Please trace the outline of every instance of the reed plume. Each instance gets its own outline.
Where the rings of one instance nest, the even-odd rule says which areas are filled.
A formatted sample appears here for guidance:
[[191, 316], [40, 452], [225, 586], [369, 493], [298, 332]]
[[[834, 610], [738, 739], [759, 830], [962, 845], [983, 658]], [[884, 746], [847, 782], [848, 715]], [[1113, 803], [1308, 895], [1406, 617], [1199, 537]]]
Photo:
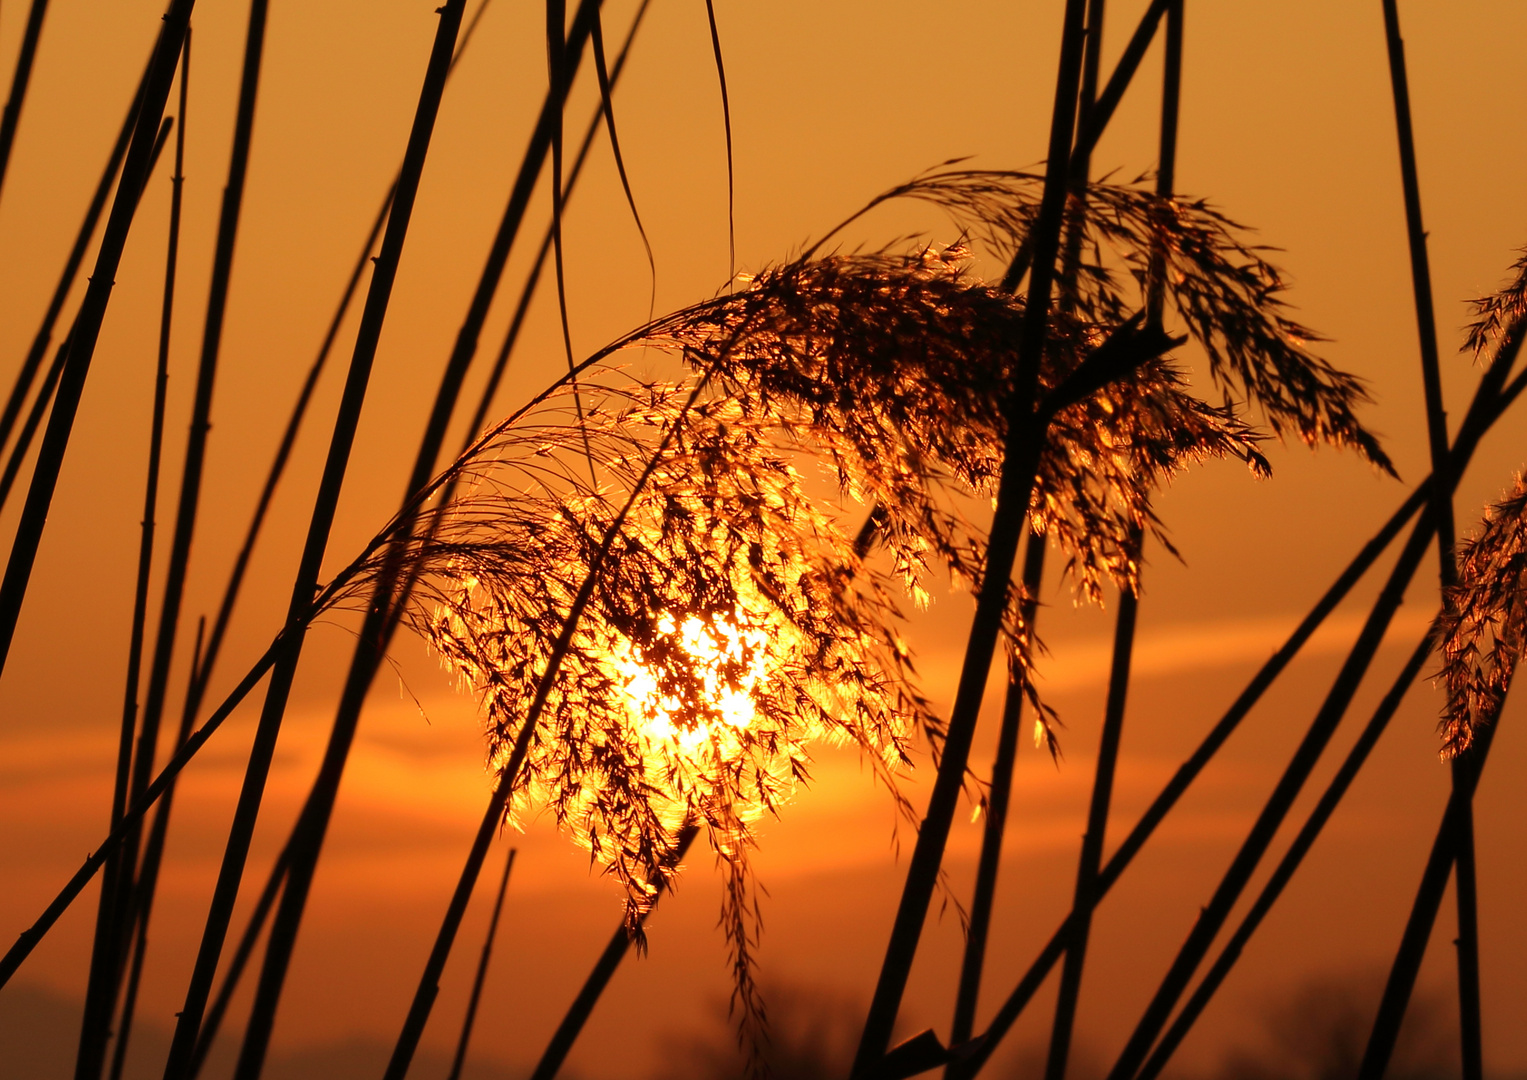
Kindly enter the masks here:
[[1527, 626], [1527, 480], [1520, 475], [1502, 500], [1487, 508], [1480, 534], [1458, 545], [1459, 584], [1450, 593], [1441, 626], [1443, 665], [1439, 675], [1449, 693], [1439, 728], [1444, 758], [1453, 759], [1469, 749], [1481, 728], [1496, 721], [1524, 649], [1524, 630]]

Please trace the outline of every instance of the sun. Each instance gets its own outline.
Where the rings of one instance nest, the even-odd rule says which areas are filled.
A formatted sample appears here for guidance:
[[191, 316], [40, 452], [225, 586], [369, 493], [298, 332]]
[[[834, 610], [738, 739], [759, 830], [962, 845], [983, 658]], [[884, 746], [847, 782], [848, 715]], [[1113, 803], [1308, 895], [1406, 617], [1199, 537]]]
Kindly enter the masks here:
[[633, 645], [626, 654], [611, 657], [611, 665], [633, 726], [649, 741], [666, 743], [684, 753], [694, 753], [708, 743], [720, 749], [736, 744], [738, 735], [755, 721], [757, 714], [756, 692], [768, 666], [770, 635], [765, 626], [737, 611], [730, 618], [718, 613], [707, 618], [697, 613], [661, 616], [648, 648]]

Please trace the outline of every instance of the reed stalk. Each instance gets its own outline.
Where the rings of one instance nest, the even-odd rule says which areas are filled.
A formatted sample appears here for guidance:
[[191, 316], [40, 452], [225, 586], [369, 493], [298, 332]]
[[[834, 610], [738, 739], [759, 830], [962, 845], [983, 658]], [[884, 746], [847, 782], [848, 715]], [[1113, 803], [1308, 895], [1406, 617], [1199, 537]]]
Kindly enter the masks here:
[[1046, 1066], [1046, 1080], [1064, 1080], [1088, 943], [1093, 912], [1100, 897], [1098, 885], [1106, 829], [1126, 707], [1139, 598], [1125, 590], [1119, 597], [1108, 691], [1086, 827], [1079, 855], [1070, 924]]
[[480, 957], [457, 1045], [447, 1080], [459, 1080], [469, 1046], [472, 1031], [479, 1006], [507, 889], [518, 849], [511, 848], [508, 854]]
[[1434, 633], [1429, 631], [1420, 641], [1329, 784], [1255, 902], [1170, 1027], [1166, 1031], [1139, 1073], [1140, 1080], [1155, 1080], [1228, 975], [1252, 937], [1293, 876], [1365, 762], [1425, 664], [1434, 646]]
[[[631, 948], [632, 937], [623, 922], [615, 931], [594, 965], [579, 992], [558, 1026], [531, 1075], [529, 1080], [554, 1080], [596, 1005], [620, 964]], [[699, 831], [691, 825], [681, 836], [676, 857], [682, 859]], [[653, 899], [654, 909], [665, 888], [660, 880], [656, 885], [658, 892]], [[639, 917], [643, 925], [651, 913], [651, 908]]]
[[[1136, 595], [1121, 588], [1110, 679], [1087, 827], [1080, 846], [1073, 909], [1073, 931], [1066, 950], [1046, 1064], [1046, 1080], [1064, 1080], [1088, 939], [1095, 886], [1121, 734], [1137, 605]], [[1096, 102], [1105, 8], [1104, 0], [1090, 0], [1087, 15], [1087, 36], [1078, 106], [1078, 128], [1085, 131]], [[1072, 196], [1085, 214], [1086, 187], [1090, 176], [1090, 146], [1073, 147], [1070, 172]], [[1080, 264], [1085, 219], [1079, 218], [1073, 225], [1066, 255], [1067, 295], [1076, 296], [1076, 277]], [[1126, 557], [1139, 563], [1143, 536], [1140, 527], [1134, 528]]]
[[[986, 809], [986, 817], [966, 935], [966, 941], [949, 1042], [951, 1050], [971, 1040], [979, 993], [1013, 782], [1013, 774], [1022, 727], [1024, 698], [1023, 675], [1010, 669]], [[1042, 586], [1047, 538], [1031, 531], [1027, 539], [1023, 572], [1024, 603], [1021, 612], [1022, 625], [1033, 629], [1038, 611], [1038, 595]], [[952, 1079], [955, 1071], [952, 1067], [945, 1074]]]
[[736, 273], [735, 208], [735, 187], [732, 131], [728, 87], [713, 0], [706, 0], [708, 25], [718, 79], [723, 115], [727, 168], [729, 260], [728, 280], [730, 284]]
[[[251, 0], [232, 150], [220, 213], [202, 341], [176, 515], [167, 562], [164, 593], [132, 769], [131, 797], [138, 800], [151, 782], [197, 517], [215, 380], [248, 164], [269, 0]], [[111, 900], [101, 965], [92, 965], [91, 989], [87, 992], [86, 1038], [90, 1039], [91, 1053], [82, 1052], [75, 1080], [94, 1080], [100, 1073], [110, 1018], [115, 1011], [123, 949], [131, 935], [132, 887], [141, 843], [141, 827], [129, 830], [118, 858], [119, 874], [107, 878]], [[92, 1013], [92, 1000], [100, 1007]]]
[[133, 136], [122, 169], [123, 182], [119, 186], [76, 323], [68, 358], [60, 378], [28, 492], [0, 586], [0, 674], [8, 656], [79, 405], [141, 190], [146, 181], [158, 130], [194, 0], [173, 0], [162, 22]]
[[252, 956], [262, 930], [284, 885], [291, 852], [290, 839], [278, 855], [238, 944], [230, 958], [222, 983], [206, 1013], [187, 1080], [195, 1080], [204, 1064], [219, 1031], [242, 975]]
[[[1373, 538], [1363, 547], [1287, 639], [1259, 671], [1154, 800], [1099, 874], [1098, 898], [1105, 896], [1180, 798], [1317, 629], [1379, 558], [1408, 522], [1429, 501], [1430, 476], [1422, 481]], [[1484, 435], [1527, 389], [1527, 372], [1522, 372], [1507, 387], [1501, 387], [1521, 345], [1521, 327], [1515, 327], [1486, 371], [1454, 442], [1450, 460], [1452, 476], [1459, 476]], [[1016, 984], [960, 1068], [960, 1077], [974, 1076], [991, 1057], [1064, 952], [1071, 926], [1068, 914]]]
[[1433, 537], [1435, 516], [1429, 509], [1423, 512], [1326, 698], [1211, 899], [1201, 913], [1111, 1071], [1107, 1080], [1128, 1080], [1135, 1076], [1178, 1000], [1266, 850], [1349, 705]]
[[18, 53], [9, 96], [0, 117], [0, 193], [2, 191], [15, 134], [29, 84], [30, 76], [49, 0], [32, 0]]
[[1035, 236], [1030, 286], [1018, 352], [1018, 375], [1012, 399], [1004, 405], [1008, 434], [979, 596], [933, 790], [908, 869], [907, 879], [852, 1070], [853, 1074], [869, 1073], [887, 1049], [933, 892], [963, 780], [979, 708], [997, 642], [1019, 538], [1022, 533], [1043, 430], [1034, 430], [1037, 375], [1047, 336], [1048, 313], [1061, 230], [1083, 52], [1083, 0], [1067, 0], [1045, 182]]
[[[189, 26], [183, 44], [174, 172], [171, 178], [171, 203], [158, 343], [154, 375], [148, 459], [116, 772], [111, 811], [111, 826], [119, 825], [128, 802], [133, 741], [138, 715], [138, 694], [154, 546], [158, 488], [162, 452], [171, 326], [173, 313], [181, 219], [186, 111], [192, 36]], [[96, 939], [76, 1067], [76, 1080], [93, 1080], [101, 1074], [121, 970], [131, 936], [131, 918], [127, 913], [133, 909], [134, 847], [130, 838], [123, 851], [107, 861], [97, 917]]]
[[1461, 810], [1472, 797], [1496, 729], [1496, 724], [1489, 724], [1480, 731], [1469, 756], [1470, 766], [1460, 785], [1453, 788], [1432, 846], [1395, 960], [1392, 966], [1363, 1058], [1357, 1073], [1357, 1080], [1382, 1080], [1392, 1055], [1421, 963], [1457, 857]]
[[[1065, 1080], [1093, 912], [1099, 898], [1098, 881], [1128, 691], [1138, 608], [1138, 593], [1124, 590], [1120, 596], [1104, 719], [1086, 830], [1079, 856], [1069, 935], [1057, 998], [1046, 1070], [1046, 1080]], [[1183, 0], [1173, 0], [1168, 6], [1156, 192], [1169, 199], [1175, 188], [1176, 140], [1180, 107]], [[1159, 253], [1152, 259], [1147, 287], [1147, 317], [1159, 326], [1164, 308], [1163, 260]], [[1087, 168], [1079, 149], [1073, 156], [1073, 174], [1085, 181]], [[1138, 527], [1132, 540], [1133, 556], [1139, 562], [1145, 536]], [[1084, 102], [1083, 123], [1090, 126], [1091, 102]], [[1101, 44], [1089, 41], [1090, 48]]]
[[180, 1080], [188, 1071], [217, 963], [231, 916], [277, 738], [305, 636], [304, 614], [309, 611], [318, 586], [318, 577], [360, 417], [382, 327], [394, 283], [460, 22], [464, 0], [449, 0], [440, 10], [440, 20], [410, 137], [403, 170], [370, 287], [290, 603], [288, 621], [266, 697], [192, 979], [176, 1029], [166, 1073], [167, 1080]]
[[[548, 226], [496, 355], [472, 418], [467, 426], [463, 449], [472, 442], [483, 429], [537, 288], [553, 243], [553, 228]], [[642, 23], [651, 0], [642, 0], [607, 78], [608, 90], [602, 92], [604, 97], [611, 98], [618, 83], [635, 36]], [[564, 200], [571, 198], [598, 129], [602, 115], [608, 116], [602, 104], [591, 120], [568, 175]]]
[[[1396, 0], [1382, 0], [1393, 102], [1395, 112], [1427, 420], [1428, 439], [1434, 473], [1445, 467], [1448, 443], [1426, 237], [1422, 215], [1404, 49]], [[1482, 1080], [1482, 1064], [1477, 909], [1471, 801], [1462, 799], [1454, 814], [1457, 829], [1455, 862], [1458, 935], [1456, 940], [1463, 1080]], [[1454, 552], [1455, 536], [1451, 499], [1435, 488], [1440, 580], [1444, 594], [1456, 583]], [[1451, 779], [1454, 791], [1472, 787], [1464, 759], [1456, 756], [1451, 763]]]
[[[418, 984], [383, 1080], [404, 1080], [438, 993], [441, 978], [493, 836], [502, 821], [531, 742], [575, 634], [594, 593], [615, 540], [696, 400], [709, 383], [709, 372], [697, 382], [689, 398], [642, 469], [621, 509], [616, 513], [591, 554], [579, 588], [561, 622], [557, 638], [552, 643], [534, 693], [509, 754], [501, 769]], [[614, 344], [601, 351], [606, 354], [618, 346]]]
[[[152, 53], [150, 62], [139, 82], [115, 143], [99, 180], [37, 332], [19, 370], [14, 384], [0, 417], [0, 451], [7, 445], [28, 393], [45, 357], [55, 328], [74, 284], [130, 142], [152, 63]], [[48, 382], [40, 392], [27, 422], [34, 433], [61, 373], [67, 353], [61, 347], [50, 370]], [[0, 484], [0, 508], [4, 503], [26, 450], [13, 453], [7, 472], [8, 483]], [[30, 446], [31, 433], [25, 435], [25, 444]]]
[[[0, 507], [3, 507], [27, 458], [34, 437], [49, 407], [68, 358], [74, 328], [72, 324], [70, 332], [61, 343], [28, 412], [0, 479]], [[172, 118], [166, 118], [160, 126], [149, 165], [149, 173], [152, 174], [173, 125]], [[51, 323], [47, 323], [47, 336], [40, 336], [33, 344], [44, 349], [51, 334]], [[15, 392], [22, 395], [29, 386], [23, 387], [19, 378]]]
[[[116, 910], [131, 890], [131, 860], [114, 853], [107, 861], [96, 916], [84, 1013], [75, 1065], [76, 1078], [84, 1080], [100, 1076], [115, 998], [113, 987], [121, 982], [122, 938], [115, 933]], [[111, 826], [117, 826], [127, 803], [127, 781], [133, 743], [133, 723], [136, 712], [136, 662], [140, 657], [148, 583], [148, 559], [153, 558], [154, 512], [150, 503], [142, 523], [136, 588], [143, 596], [135, 596], [128, 651], [128, 696], [124, 702], [115, 779], [111, 793]], [[147, 498], [156, 498], [159, 463], [156, 456], [163, 430], [163, 394], [155, 376], [153, 429], [150, 436], [150, 477]], [[29, 416], [5, 477], [10, 479], [35, 427]], [[172, 121], [167, 117], [160, 126], [150, 170], [155, 166]], [[41, 411], [54, 373], [50, 373], [34, 405], [34, 417]], [[72, 329], [59, 355], [62, 362], [74, 333]]]
[[[249, 563], [276, 490], [282, 478], [318, 382], [391, 208], [397, 180], [389, 187], [361, 249], [314, 361], [310, 366], [296, 400], [230, 574], [205, 652], [198, 646], [199, 659], [189, 681], [176, 742], [177, 749], [188, 738], [200, 707], [236, 604]], [[147, 929], [140, 921], [148, 919], [173, 803], [174, 789], [172, 784], [159, 802], [144, 852], [135, 905], [142, 935]], [[227, 980], [207, 1019], [214, 1029], [228, 1003], [221, 995], [230, 994], [244, 966], [236, 953], [231, 985]], [[483, 0], [464, 30], [452, 61], [453, 72], [491, 0]], [[251, 927], [256, 936], [262, 927], [268, 907], [257, 906]], [[285, 848], [273, 874], [285, 876]], [[246, 937], [250, 949], [254, 942]], [[204, 1055], [205, 1045], [197, 1053]]]
[[[410, 582], [400, 579], [402, 551], [412, 524], [406, 517], [389, 552], [385, 569], [374, 588], [317, 779], [293, 837], [286, 883], [274, 919], [253, 1007], [235, 1075], [237, 1080], [254, 1080], [262, 1068], [290, 960], [342, 776], [368, 691], [381, 664], [407, 598]], [[402, 501], [405, 506], [427, 486], [435, 471], [449, 421], [474, 352], [483, 319], [501, 277], [503, 259], [490, 258], [444, 374]], [[575, 40], [580, 53], [598, 9], [597, 0], [585, 0], [575, 20], [582, 28]], [[542, 117], [560, 117], [567, 86], [554, 79]], [[520, 171], [533, 179], [545, 157], [544, 145], [537, 161], [535, 140]], [[522, 209], [509, 230], [502, 229], [504, 259], [518, 227]], [[548, 140], [553, 151], [559, 145], [555, 130], [550, 130]]]
[[[162, 839], [151, 831], [150, 844], [146, 847], [137, 887], [133, 890], [128, 928], [131, 938], [131, 956], [122, 1008], [115, 1034], [109, 1080], [121, 1080], [134, 1019], [138, 994], [148, 945], [148, 927], [152, 912], [153, 892], [140, 887], [143, 881], [156, 880], [163, 849]], [[205, 639], [206, 620], [203, 616], [198, 619], [188, 683], [195, 681]], [[185, 740], [180, 738], [176, 744], [177, 751]]]

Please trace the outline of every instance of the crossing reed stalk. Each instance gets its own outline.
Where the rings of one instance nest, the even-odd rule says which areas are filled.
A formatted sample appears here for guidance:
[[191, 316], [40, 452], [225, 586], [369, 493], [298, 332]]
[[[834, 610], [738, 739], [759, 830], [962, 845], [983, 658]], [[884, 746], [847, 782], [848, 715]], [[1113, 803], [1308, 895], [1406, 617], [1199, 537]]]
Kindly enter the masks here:
[[0, 585], [0, 673], [7, 660], [86, 381], [143, 185], [147, 179], [160, 124], [194, 0], [174, 0], [163, 19], [117, 193], [107, 222], [93, 272], [71, 335], [71, 345], [58, 385], [21, 516]]
[[1045, 342], [1055, 260], [1058, 252], [1084, 40], [1082, 0], [1067, 0], [1045, 184], [1035, 235], [1030, 287], [1018, 355], [1018, 379], [1012, 400], [1005, 405], [1008, 437], [980, 592], [938, 773], [910, 863], [905, 886], [852, 1071], [855, 1075], [869, 1072], [887, 1048], [935, 884], [966, 767], [976, 719], [997, 641], [1010, 575], [1025, 517], [1042, 432], [1032, 430], [1037, 374]]
[[309, 610], [317, 586], [320, 566], [334, 518], [384, 320], [391, 295], [462, 14], [464, 0], [450, 0], [440, 11], [440, 20], [406, 153], [404, 168], [373, 275], [290, 604], [288, 625], [267, 693], [193, 975], [175, 1032], [166, 1077], [181, 1080], [189, 1069], [209, 991], [232, 912], [286, 704], [300, 656], [305, 627], [301, 617]]

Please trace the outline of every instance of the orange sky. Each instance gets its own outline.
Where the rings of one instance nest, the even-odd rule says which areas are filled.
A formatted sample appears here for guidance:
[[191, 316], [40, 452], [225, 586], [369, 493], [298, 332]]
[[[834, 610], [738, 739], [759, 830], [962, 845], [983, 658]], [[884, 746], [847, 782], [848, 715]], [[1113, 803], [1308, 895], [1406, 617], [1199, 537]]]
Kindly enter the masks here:
[[[1301, 2], [1273, 5], [1189, 4], [1178, 184], [1259, 230], [1293, 280], [1297, 317], [1331, 338], [1324, 355], [1370, 380], [1376, 402], [1365, 414], [1407, 479], [1404, 487], [1333, 451], [1277, 450], [1274, 480], [1257, 484], [1237, 465], [1186, 474], [1157, 503], [1187, 563], [1152, 558], [1111, 838], [1119, 836], [1284, 634], [1428, 467], [1380, 6]], [[1028, 167], [1045, 153], [1060, 3], [731, 3], [717, 2], [734, 113], [738, 269], [785, 258], [880, 190], [953, 156], [984, 167]], [[434, 27], [433, 3], [274, 4], [187, 613], [213, 611], [286, 412], [402, 149]], [[169, 186], [162, 164], [133, 229], [0, 698], [0, 937], [25, 927], [104, 832], [125, 653]], [[280, 1045], [394, 1033], [488, 789], [473, 710], [411, 638], [396, 645], [400, 677], [380, 678], [347, 777], [276, 1033]], [[400, 493], [428, 398], [473, 286], [545, 85], [540, 13], [496, 0], [445, 98], [330, 553], [337, 567], [386, 518]], [[1468, 6], [1402, 4], [1448, 404], [1459, 415], [1477, 373], [1454, 351], [1468, 298], [1494, 288], [1527, 235], [1519, 52], [1527, 7], [1497, 0]], [[1423, 683], [1179, 1060], [1207, 1068], [1271, 992], [1312, 976], [1385, 962], [1398, 936], [1448, 785], [1431, 732], [1437, 696]], [[157, 27], [157, 0], [53, 0], [0, 208], [0, 369], [24, 353]], [[1122, 1041], [1322, 695], [1362, 612], [1353, 605], [1258, 711], [1099, 913], [1078, 1030], [1105, 1060]], [[765, 834], [758, 866], [771, 894], [763, 959], [768, 974], [868, 996], [899, 886], [888, 802], [850, 756], [825, 753], [815, 782]], [[703, 4], [655, 0], [617, 100], [627, 167], [655, 251], [659, 312], [713, 293], [727, 278], [725, 150]], [[1002, 993], [1067, 908], [1091, 773], [1112, 613], [1075, 609], [1058, 585], [1045, 598], [1046, 692], [1067, 723], [1061, 769], [1025, 747], [986, 994]], [[618, 917], [616, 887], [592, 875], [581, 852], [538, 823], [525, 833], [477, 1044], [489, 1057], [532, 1060]], [[620, 975], [572, 1061], [588, 1077], [641, 1076], [660, 1049], [659, 1034], [693, 1025], [727, 982], [712, 879], [704, 857], [653, 922], [651, 957]], [[164, 507], [176, 489], [247, 6], [198, 7]], [[1527, 865], [1517, 784], [1527, 752], [1509, 711], [1478, 801], [1487, 1068], [1527, 1071], [1527, 935], [1515, 917]], [[185, 982], [253, 723], [247, 708], [188, 771], [154, 930], [144, 1014], [169, 1024]], [[599, 150], [568, 218], [568, 299], [575, 349], [586, 353], [647, 316], [650, 278], [606, 151]], [[339, 387], [328, 378], [262, 546], [217, 684], [229, 687], [280, 621]], [[350, 634], [333, 624], [313, 633], [275, 769], [251, 872], [260, 880], [317, 763]], [[1126, 178], [1154, 165], [1160, 54], [1153, 50], [1093, 162]], [[905, 1011], [915, 1026], [947, 1026], [959, 941], [952, 913], [926, 935]], [[82, 991], [95, 894], [86, 894], [18, 977], [73, 994]], [[944, 595], [911, 630], [932, 699], [950, 700], [968, 599]], [[552, 303], [539, 302], [510, 374], [500, 412], [539, 388], [563, 365]], [[1462, 524], [1524, 463], [1520, 414], [1487, 439], [1458, 496]], [[1352, 715], [1364, 719], [1432, 610], [1434, 568], [1425, 567]], [[477, 905], [426, 1040], [452, 1039], [485, 913]], [[917, 230], [954, 238], [932, 213], [895, 207], [864, 220], [849, 241], [878, 244]], [[547, 213], [539, 195], [483, 342], [496, 346]], [[979, 829], [961, 822], [952, 840], [951, 882], [967, 893]], [[1443, 915], [1422, 978], [1444, 984], [1450, 973], [1451, 915]], [[1104, 55], [1116, 55], [1144, 2], [1110, 3]], [[0, 70], [8, 73], [20, 34], [20, 4], [0, 9]], [[605, 24], [614, 49], [635, 5], [610, 0]], [[1042, 1038], [1048, 996], [1013, 1039]], [[569, 115], [587, 116], [592, 79], [582, 79]]]

